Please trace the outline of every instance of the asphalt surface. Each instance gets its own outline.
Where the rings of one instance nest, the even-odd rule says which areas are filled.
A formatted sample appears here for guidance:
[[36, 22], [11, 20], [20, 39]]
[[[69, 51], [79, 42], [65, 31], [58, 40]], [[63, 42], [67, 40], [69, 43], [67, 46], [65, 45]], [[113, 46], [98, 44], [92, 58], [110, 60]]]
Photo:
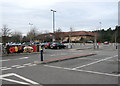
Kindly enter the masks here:
[[[49, 59], [57, 58], [62, 57], [72, 56], [77, 55], [88, 53], [96, 53], [96, 55], [84, 57], [77, 58], [75, 59], [71, 59], [63, 61], [56, 62], [45, 64], [37, 64], [33, 63], [36, 61], [40, 61], [40, 54], [32, 54], [22, 55], [8, 56], [2, 57], [2, 60], [0, 60], [1, 64], [2, 62], [2, 67], [0, 67], [1, 72], [2, 70], [2, 75], [0, 75], [0, 79], [2, 80], [2, 84], [26, 84], [30, 85], [37, 84], [41, 85], [46, 84], [118, 84], [118, 78], [120, 75], [118, 69], [118, 61], [119, 63], [118, 56], [118, 50], [114, 48], [116, 47], [113, 45], [100, 45], [100, 48], [98, 49], [94, 49], [93, 50], [93, 45], [80, 45], [78, 44], [73, 46], [73, 49], [64, 49], [54, 50], [48, 49], [44, 50], [44, 60]], [[75, 48], [85, 48], [88, 47], [92, 47], [91, 49], [86, 49], [78, 50]]]

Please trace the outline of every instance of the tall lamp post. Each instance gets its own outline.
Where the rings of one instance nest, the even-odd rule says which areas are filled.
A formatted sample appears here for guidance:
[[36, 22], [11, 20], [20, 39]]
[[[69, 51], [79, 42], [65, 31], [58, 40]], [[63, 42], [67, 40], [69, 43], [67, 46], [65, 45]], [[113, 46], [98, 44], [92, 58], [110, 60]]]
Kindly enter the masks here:
[[[34, 24], [29, 23], [30, 27], [30, 29], [32, 29], [32, 25]], [[30, 38], [30, 43], [32, 40], [30, 36]], [[30, 30], [29, 31], [30, 33]]]
[[101, 26], [102, 22], [99, 22], [100, 26], [100, 30], [101, 30]]
[[53, 13], [53, 40], [52, 40], [54, 43], [55, 39], [55, 16], [54, 18], [55, 14], [56, 11], [51, 9], [51, 10]]
[[117, 40], [118, 28], [119, 26], [117, 24], [115, 34], [115, 42], [116, 50], [118, 48], [117, 41]]

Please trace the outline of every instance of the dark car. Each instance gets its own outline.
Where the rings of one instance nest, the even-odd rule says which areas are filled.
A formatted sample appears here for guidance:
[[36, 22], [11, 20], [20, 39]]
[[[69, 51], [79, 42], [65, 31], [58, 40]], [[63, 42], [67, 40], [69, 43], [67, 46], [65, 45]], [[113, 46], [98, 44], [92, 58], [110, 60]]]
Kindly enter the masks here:
[[59, 49], [67, 47], [63, 44], [61, 43], [60, 43], [52, 43], [50, 46], [50, 48], [55, 49]]
[[43, 43], [39, 46], [44, 47], [45, 43]]

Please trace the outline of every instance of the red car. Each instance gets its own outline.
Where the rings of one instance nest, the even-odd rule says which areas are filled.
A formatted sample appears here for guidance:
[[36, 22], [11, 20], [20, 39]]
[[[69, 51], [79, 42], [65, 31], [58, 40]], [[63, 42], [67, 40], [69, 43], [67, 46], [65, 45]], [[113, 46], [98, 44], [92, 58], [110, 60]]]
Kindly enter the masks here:
[[49, 43], [45, 43], [44, 46], [45, 49], [49, 49], [51, 44], [52, 44], [50, 41]]

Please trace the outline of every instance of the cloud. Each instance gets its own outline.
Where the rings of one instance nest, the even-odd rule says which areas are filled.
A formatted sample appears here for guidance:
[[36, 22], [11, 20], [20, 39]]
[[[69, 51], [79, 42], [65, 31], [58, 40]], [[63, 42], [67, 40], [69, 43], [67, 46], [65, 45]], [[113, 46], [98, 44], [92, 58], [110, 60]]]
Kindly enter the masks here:
[[3, 0], [5, 1], [2, 1], [2, 23], [8, 25], [10, 29], [21, 31], [24, 34], [26, 34], [30, 28], [29, 22], [30, 23], [32, 23], [39, 31], [50, 30], [48, 31], [52, 32], [52, 13], [50, 10], [50, 9], [54, 9], [58, 12], [55, 13], [55, 19], [56, 29], [59, 28], [60, 28], [64, 31], [69, 31], [69, 28], [72, 27], [76, 30], [94, 30], [97, 28], [99, 28], [99, 23], [101, 20], [102, 24], [102, 28], [115, 27], [116, 24], [117, 26], [118, 13], [117, 6], [117, 0], [108, 0], [111, 2], [96, 0], [98, 1], [90, 0], [91, 1], [85, 0], [84, 1], [78, 0], [56, 0], [15, 0], [9, 1]]

